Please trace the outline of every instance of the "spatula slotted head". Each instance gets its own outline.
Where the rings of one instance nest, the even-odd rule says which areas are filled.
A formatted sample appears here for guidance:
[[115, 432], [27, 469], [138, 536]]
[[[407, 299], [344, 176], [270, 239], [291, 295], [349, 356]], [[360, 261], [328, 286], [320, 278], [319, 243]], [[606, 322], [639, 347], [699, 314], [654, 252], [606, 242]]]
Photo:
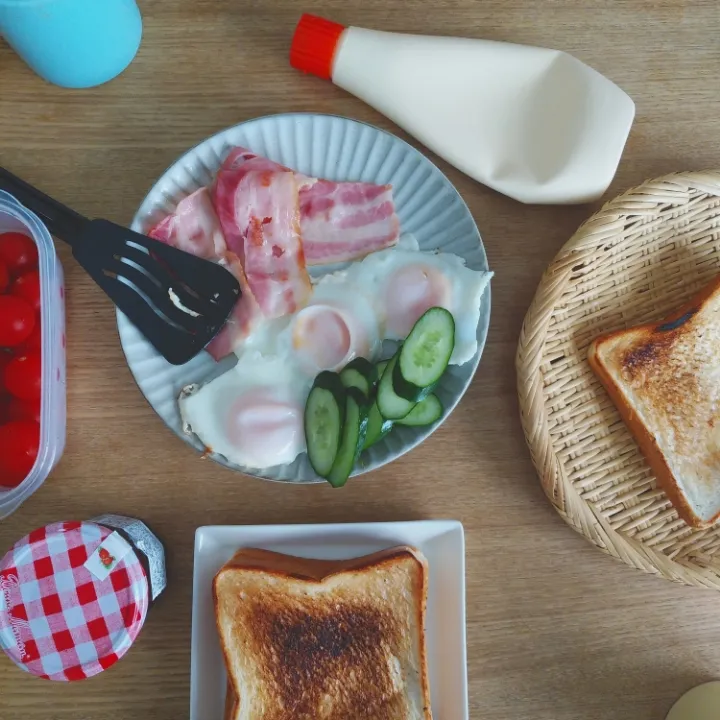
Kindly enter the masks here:
[[222, 328], [240, 297], [240, 286], [236, 278], [221, 265], [192, 255], [105, 220], [94, 220], [87, 223], [82, 240], [73, 244], [73, 255], [119, 308], [171, 364], [179, 365], [189, 361], [203, 349]]

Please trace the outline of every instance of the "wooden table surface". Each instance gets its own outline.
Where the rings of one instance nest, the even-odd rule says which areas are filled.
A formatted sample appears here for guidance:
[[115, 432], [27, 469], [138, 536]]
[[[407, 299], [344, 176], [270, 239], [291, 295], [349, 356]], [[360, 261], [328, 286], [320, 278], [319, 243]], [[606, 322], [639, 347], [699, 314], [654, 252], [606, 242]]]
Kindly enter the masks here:
[[[464, 401], [432, 438], [405, 457], [338, 492], [328, 486], [288, 487], [244, 477], [203, 460], [162, 425], [135, 386], [118, 343], [113, 307], [59, 245], [67, 279], [68, 347], [68, 432], [66, 454], [42, 490], [0, 526], [0, 553], [37, 525], [110, 511], [143, 517], [167, 543], [170, 585], [132, 651], [113, 670], [81, 684], [52, 684], [29, 677], [0, 656], [0, 716], [5, 720], [175, 720], [188, 715], [189, 691], [192, 552], [195, 527], [208, 524], [290, 523], [455, 518], [464, 522], [467, 541], [468, 663], [471, 717], [486, 720], [661, 720], [677, 696], [697, 683], [720, 676], [719, 598], [711, 592], [675, 586], [609, 559], [563, 524], [543, 496], [520, 430], [513, 358], [521, 323], [543, 269], [593, 207], [527, 207], [488, 190], [428, 153], [457, 187], [476, 217], [495, 276], [489, 338], [478, 374]], [[250, 0], [140, 0], [145, 22], [144, 42], [134, 63], [120, 78], [94, 90], [66, 91], [43, 83], [5, 46], [0, 46], [0, 145], [3, 165], [88, 215], [128, 223], [151, 184], [180, 153], [220, 129], [256, 116], [293, 111], [334, 113], [367, 121], [407, 137], [372, 109], [328, 83], [293, 72], [286, 59], [292, 30], [302, 10], [324, 14], [340, 22], [388, 30], [472, 36], [552, 47], [571, 52], [620, 84], [637, 102], [637, 117], [618, 174], [607, 197], [650, 177], [673, 171], [720, 166], [719, 13], [716, 0], [442, 0], [333, 0], [257, 2]]]

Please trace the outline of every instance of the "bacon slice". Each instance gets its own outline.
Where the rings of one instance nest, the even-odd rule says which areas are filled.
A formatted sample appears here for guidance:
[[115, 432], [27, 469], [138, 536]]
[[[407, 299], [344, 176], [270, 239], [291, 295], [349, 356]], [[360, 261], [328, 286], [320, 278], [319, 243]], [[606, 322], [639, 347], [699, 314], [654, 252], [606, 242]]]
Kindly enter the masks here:
[[227, 251], [225, 239], [207, 189], [202, 188], [179, 202], [175, 212], [163, 220], [149, 231], [147, 235], [167, 244], [206, 259], [222, 262], [239, 281], [241, 289], [241, 295], [228, 320], [219, 333], [205, 348], [217, 362], [232, 352], [245, 340], [263, 316], [249, 286], [241, 263], [235, 255]]
[[238, 280], [241, 288], [241, 297], [230, 316], [221, 330], [205, 348], [216, 361], [220, 360], [235, 351], [264, 318], [263, 314], [250, 288], [240, 260], [231, 251], [224, 254], [223, 262]]
[[222, 164], [219, 172], [234, 172], [242, 170], [243, 173], [255, 170], [256, 171], [268, 170], [292, 172], [291, 170], [248, 149], [239, 146], [232, 149], [228, 154]]
[[219, 259], [226, 250], [225, 240], [208, 192], [207, 188], [202, 188], [179, 202], [174, 212], [159, 223], [148, 232], [149, 236], [177, 248], [206, 259]]
[[237, 152], [230, 155], [219, 171], [212, 192], [212, 197], [229, 250], [237, 255], [244, 269], [248, 284], [266, 318], [275, 318], [292, 313], [306, 304], [310, 297], [311, 289], [300, 236], [297, 181], [291, 171], [274, 169], [265, 158], [257, 156], [251, 157]]
[[320, 180], [300, 192], [301, 228], [304, 240], [304, 248], [308, 264], [319, 265], [359, 259], [373, 252], [385, 249], [396, 244], [399, 236], [400, 224], [394, 208], [391, 185], [383, 186], [360, 182], [342, 183]]
[[[391, 247], [398, 242], [400, 225], [394, 206], [391, 186], [359, 182], [335, 182], [315, 179], [295, 172], [299, 190], [300, 228], [305, 258], [308, 265], [321, 265], [360, 259], [373, 252]], [[264, 170], [289, 171], [285, 167], [241, 147], [231, 150], [220, 171], [243, 173]], [[228, 235], [224, 222], [223, 227]]]

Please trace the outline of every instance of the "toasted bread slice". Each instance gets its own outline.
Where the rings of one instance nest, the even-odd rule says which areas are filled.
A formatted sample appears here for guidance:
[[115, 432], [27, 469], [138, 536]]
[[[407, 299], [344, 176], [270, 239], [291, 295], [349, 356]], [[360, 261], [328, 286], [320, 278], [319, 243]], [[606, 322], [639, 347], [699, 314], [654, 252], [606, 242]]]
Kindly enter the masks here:
[[589, 348], [589, 363], [607, 390], [654, 472], [658, 482], [686, 523], [697, 528], [712, 525], [720, 516], [720, 277], [702, 290], [697, 296], [663, 321], [615, 332], [596, 339]]
[[217, 624], [228, 675], [227, 720], [431, 720], [424, 628], [427, 590], [427, 564], [420, 551], [409, 547], [398, 547], [371, 555], [344, 561], [309, 560], [256, 549], [242, 549], [216, 575], [213, 586]]

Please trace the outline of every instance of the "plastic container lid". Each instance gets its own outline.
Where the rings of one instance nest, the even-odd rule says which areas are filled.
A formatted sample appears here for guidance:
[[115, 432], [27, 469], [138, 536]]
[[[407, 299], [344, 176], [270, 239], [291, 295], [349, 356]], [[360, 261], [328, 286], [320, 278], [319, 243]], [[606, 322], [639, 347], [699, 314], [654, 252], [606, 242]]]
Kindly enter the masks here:
[[342, 25], [311, 14], [303, 14], [300, 20], [293, 37], [290, 52], [290, 62], [293, 67], [304, 72], [310, 73], [325, 79], [331, 79], [334, 58], [339, 39], [346, 28]]
[[66, 438], [66, 369], [64, 281], [62, 267], [57, 257], [52, 239], [47, 229], [34, 214], [29, 211], [8, 193], [0, 191], [0, 233], [11, 232], [21, 232], [33, 238], [38, 250], [41, 298], [42, 390], [39, 452], [35, 464], [27, 478], [15, 488], [4, 489], [0, 477], [0, 519], [6, 517], [40, 487], [62, 456]]
[[87, 522], [60, 522], [38, 529], [19, 541], [0, 562], [0, 646], [19, 667], [34, 675], [52, 680], [71, 681], [93, 676], [110, 667], [128, 651], [144, 624], [149, 604], [149, 585], [142, 563], [132, 546], [118, 533], [104, 526]]

